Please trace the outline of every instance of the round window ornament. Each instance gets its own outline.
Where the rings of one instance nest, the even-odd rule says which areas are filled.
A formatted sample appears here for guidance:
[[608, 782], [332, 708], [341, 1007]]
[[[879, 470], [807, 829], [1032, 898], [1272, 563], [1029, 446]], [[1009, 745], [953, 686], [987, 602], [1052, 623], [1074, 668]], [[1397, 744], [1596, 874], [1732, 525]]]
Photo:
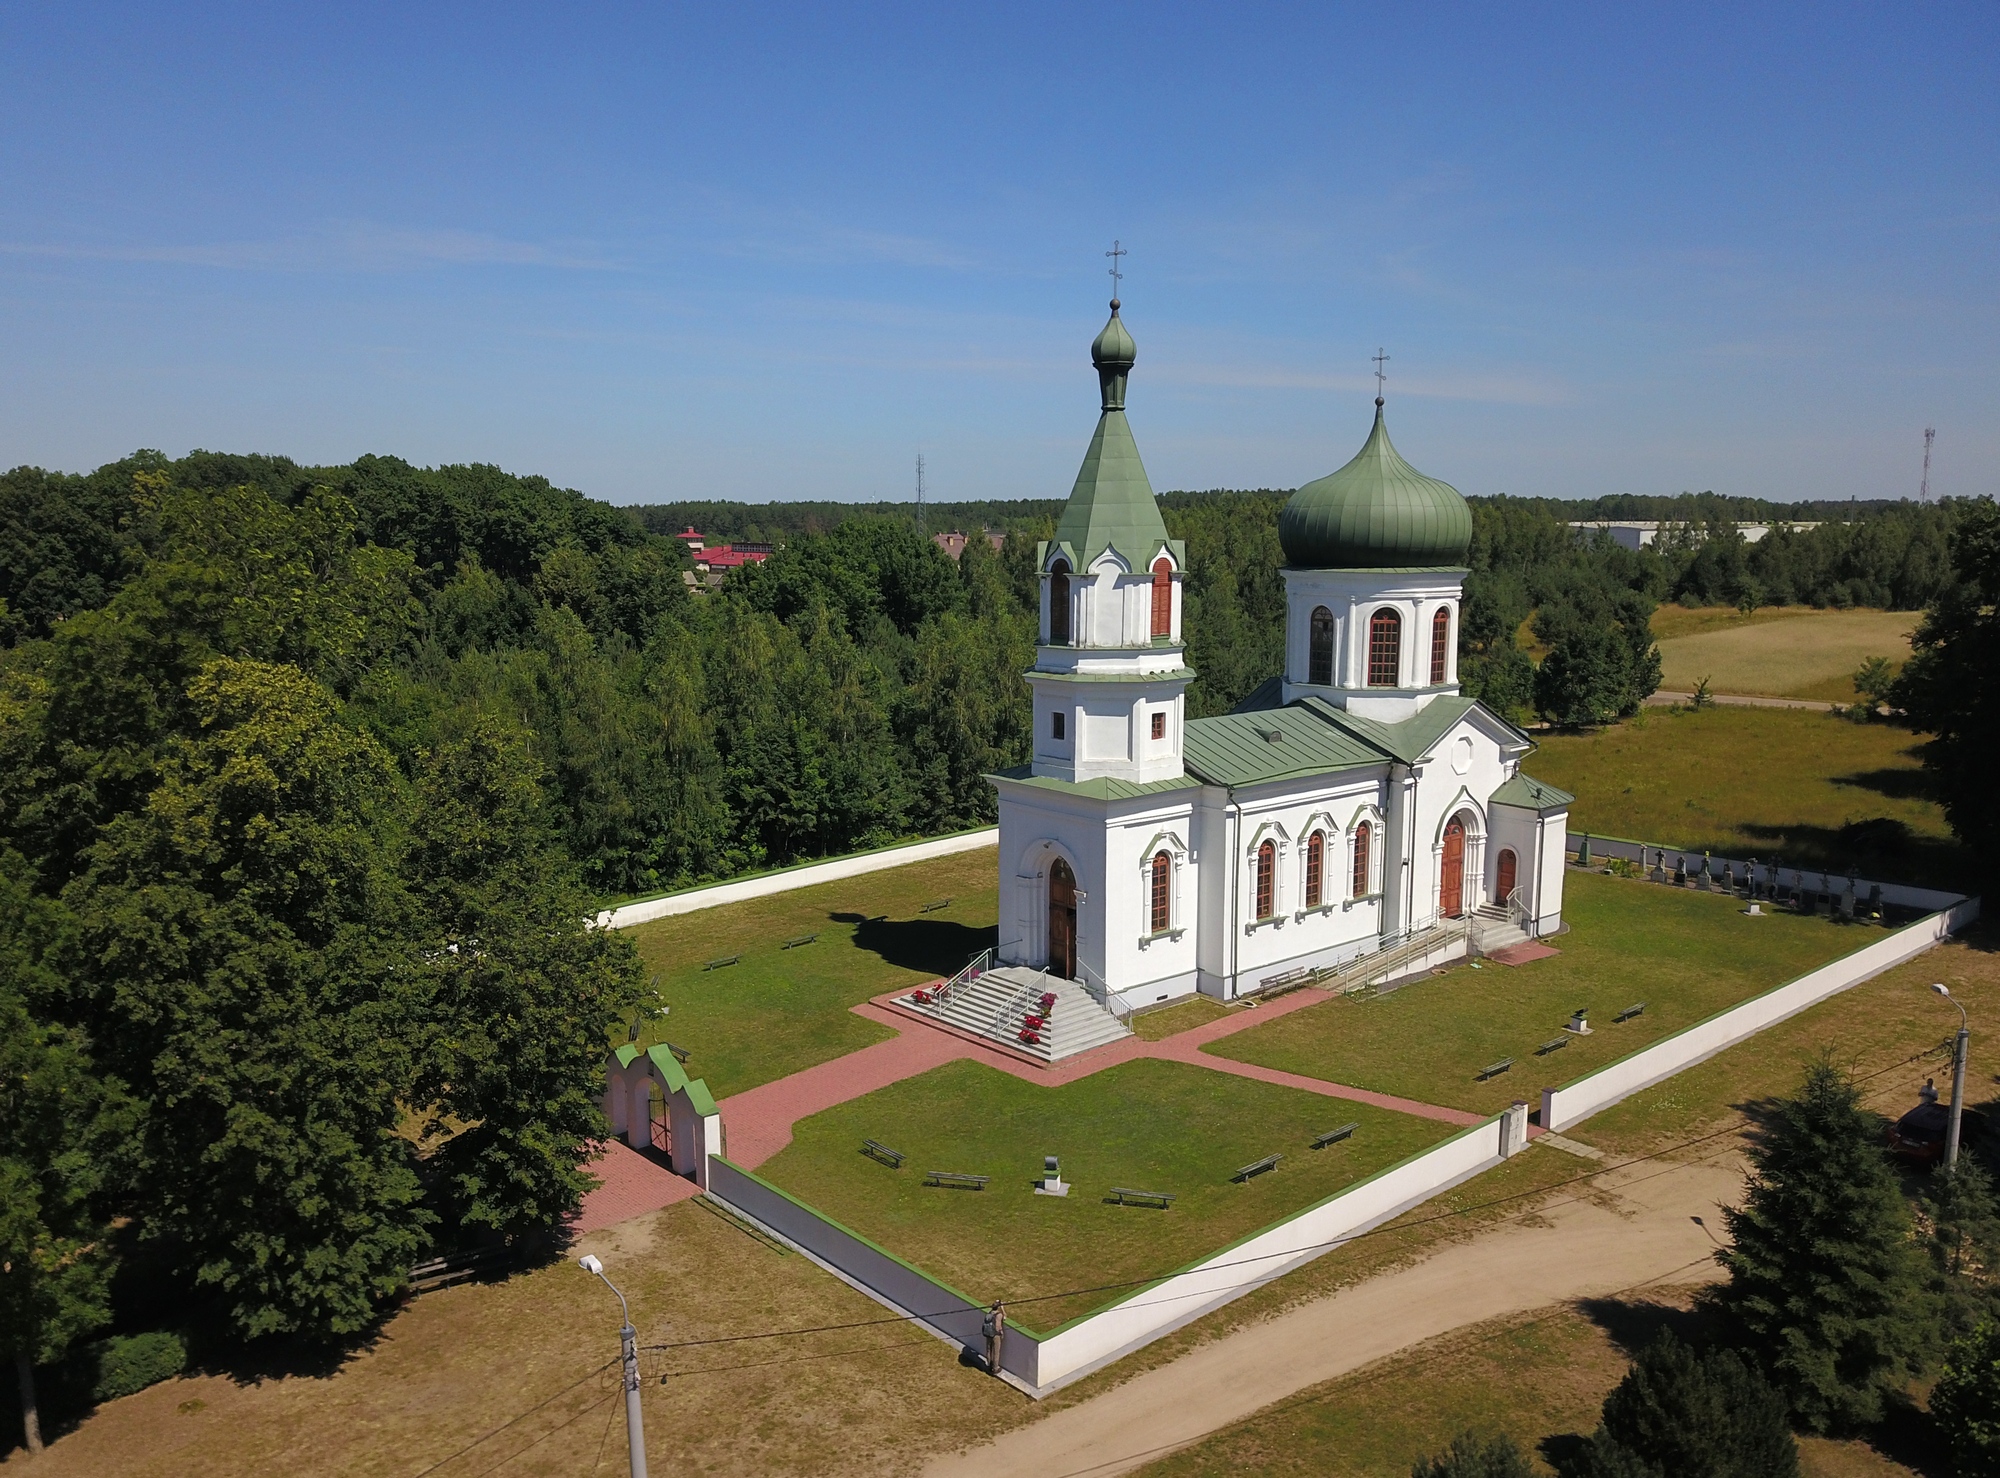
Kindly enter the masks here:
[[1473, 742], [1469, 736], [1460, 736], [1453, 744], [1450, 756], [1451, 767], [1457, 775], [1465, 775], [1470, 769], [1473, 756]]

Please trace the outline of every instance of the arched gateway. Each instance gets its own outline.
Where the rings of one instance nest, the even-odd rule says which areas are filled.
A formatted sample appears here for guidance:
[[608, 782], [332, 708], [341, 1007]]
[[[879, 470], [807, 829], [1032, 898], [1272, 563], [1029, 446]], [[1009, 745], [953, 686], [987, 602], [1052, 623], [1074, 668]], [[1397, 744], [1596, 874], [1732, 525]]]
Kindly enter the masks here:
[[1077, 905], [1074, 873], [1066, 860], [1057, 857], [1051, 867], [1049, 876], [1048, 971], [1065, 979], [1074, 978], [1076, 973], [1076, 939]]

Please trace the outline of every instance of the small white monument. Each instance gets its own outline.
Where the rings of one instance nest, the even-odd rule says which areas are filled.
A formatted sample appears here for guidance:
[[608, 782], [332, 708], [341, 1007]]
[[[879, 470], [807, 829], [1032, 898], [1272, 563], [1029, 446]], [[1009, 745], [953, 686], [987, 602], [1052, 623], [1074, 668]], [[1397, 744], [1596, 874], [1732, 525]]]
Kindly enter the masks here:
[[1071, 1187], [1060, 1179], [1059, 1161], [1057, 1156], [1047, 1155], [1044, 1161], [1044, 1178], [1035, 1189], [1035, 1194], [1065, 1197], [1069, 1194]]

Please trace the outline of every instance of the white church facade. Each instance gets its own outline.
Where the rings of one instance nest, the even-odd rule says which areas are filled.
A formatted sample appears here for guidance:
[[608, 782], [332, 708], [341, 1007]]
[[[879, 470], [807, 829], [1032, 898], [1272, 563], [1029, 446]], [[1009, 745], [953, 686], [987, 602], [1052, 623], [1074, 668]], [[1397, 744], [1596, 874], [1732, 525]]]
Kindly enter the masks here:
[[1125, 392], [1137, 352], [1113, 302], [1111, 319], [1091, 347], [1103, 394], [1100, 420], [1054, 537], [1040, 548], [1041, 631], [1033, 670], [1035, 740], [1030, 764], [988, 777], [999, 793], [1000, 964], [1027, 968], [1135, 1010], [1199, 992], [1226, 1001], [1429, 934], [1456, 938], [1453, 923], [1478, 915], [1534, 936], [1560, 927], [1567, 804], [1572, 798], [1520, 773], [1530, 738], [1459, 691], [1456, 648], [1471, 512], [1456, 489], [1415, 472], [1390, 445], [1380, 397], [1367, 443], [1345, 467], [1297, 490], [1280, 517], [1288, 605], [1284, 670], [1228, 715], [1188, 720], [1182, 625], [1186, 546], [1169, 536], [1125, 418]]

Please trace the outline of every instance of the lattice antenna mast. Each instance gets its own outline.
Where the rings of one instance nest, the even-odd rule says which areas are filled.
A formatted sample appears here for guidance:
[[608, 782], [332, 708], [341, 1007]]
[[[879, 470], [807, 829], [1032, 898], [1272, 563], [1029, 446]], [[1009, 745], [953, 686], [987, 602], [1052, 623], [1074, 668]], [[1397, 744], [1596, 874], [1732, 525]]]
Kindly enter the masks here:
[[925, 459], [920, 452], [916, 459], [916, 518], [917, 530], [921, 538], [926, 535], [925, 496]]
[[1936, 432], [1934, 428], [1926, 427], [1924, 434], [1924, 450], [1922, 480], [1920, 486], [1920, 503], [1928, 503], [1928, 478], [1930, 466], [1932, 446]]

